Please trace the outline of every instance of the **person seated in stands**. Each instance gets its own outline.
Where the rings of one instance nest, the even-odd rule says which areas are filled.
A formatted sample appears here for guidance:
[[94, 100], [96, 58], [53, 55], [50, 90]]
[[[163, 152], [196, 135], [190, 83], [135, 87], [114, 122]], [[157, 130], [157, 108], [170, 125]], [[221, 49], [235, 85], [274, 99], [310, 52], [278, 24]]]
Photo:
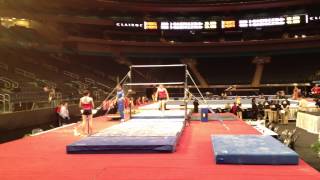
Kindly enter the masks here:
[[279, 99], [280, 99], [280, 91], [277, 91], [275, 95], [277, 96], [274, 98]]
[[263, 101], [264, 113], [264, 120], [267, 120], [268, 118], [269, 122], [272, 122], [271, 118], [272, 114], [270, 107], [270, 103], [271, 104], [268, 100], [268, 98], [266, 95], [264, 102]]
[[281, 91], [277, 91], [276, 96], [277, 99], [284, 99], [285, 97], [285, 93], [282, 89]]
[[212, 93], [208, 91], [206, 92], [205, 92], [207, 100], [208, 98], [209, 100], [212, 96]]
[[242, 115], [243, 109], [242, 108], [242, 104], [240, 104], [242, 103], [238, 104], [237, 109], [237, 117], [240, 119], [242, 119]]
[[170, 100], [169, 99], [169, 94], [166, 88], [161, 84], [160, 83], [159, 87], [158, 87], [155, 95], [156, 97], [155, 96], [156, 101], [159, 101], [160, 103], [160, 109], [161, 111], [165, 111], [166, 107], [165, 108], [166, 104], [166, 101]]
[[277, 118], [278, 113], [276, 105], [276, 101], [272, 100], [270, 103], [270, 110], [271, 114], [270, 112], [269, 122], [277, 122], [278, 116]]
[[301, 89], [299, 89], [296, 85], [293, 90], [292, 97], [293, 100], [298, 100], [301, 96]]
[[270, 106], [272, 113], [272, 118], [273, 122], [278, 123], [279, 119], [279, 111], [281, 110], [281, 106], [280, 101], [272, 101], [272, 102]]
[[313, 88], [311, 90], [311, 95], [314, 97], [320, 97], [320, 86], [319, 88], [317, 84], [315, 84]]
[[258, 107], [257, 105], [258, 109], [258, 120], [259, 120], [263, 119], [264, 115], [264, 107], [262, 103], [263, 102], [258, 102]]
[[280, 92], [279, 90], [279, 99], [285, 99], [285, 91], [281, 90]]
[[197, 99], [196, 99], [193, 101], [194, 109], [193, 113], [198, 113], [199, 111], [199, 103]]
[[66, 122], [70, 120], [70, 117], [68, 108], [68, 104], [69, 103], [65, 102], [63, 103], [62, 103], [60, 107], [60, 111], [59, 114], [62, 119], [61, 125], [64, 123], [62, 122]]
[[237, 109], [238, 107], [235, 101], [233, 105], [231, 108], [230, 112], [234, 114], [235, 115], [237, 115]]
[[254, 98], [252, 98], [252, 120], [257, 120], [258, 118], [258, 107], [256, 103], [256, 99]]
[[264, 94], [262, 93], [260, 94], [259, 94], [258, 98], [260, 99], [264, 99]]
[[280, 110], [280, 114], [282, 121], [283, 124], [288, 124], [288, 121], [290, 112], [289, 108], [290, 104], [290, 101], [287, 100], [287, 98], [281, 102], [281, 107], [282, 109]]
[[227, 99], [227, 93], [226, 92], [222, 92], [221, 95], [221, 99]]
[[280, 112], [282, 109], [281, 101], [279, 100], [280, 101], [276, 101], [275, 105], [277, 112], [277, 120], [276, 118], [277, 121], [275, 122], [279, 122], [280, 117], [281, 119]]
[[44, 92], [49, 92], [51, 90], [47, 87], [49, 86], [44, 86], [43, 89]]

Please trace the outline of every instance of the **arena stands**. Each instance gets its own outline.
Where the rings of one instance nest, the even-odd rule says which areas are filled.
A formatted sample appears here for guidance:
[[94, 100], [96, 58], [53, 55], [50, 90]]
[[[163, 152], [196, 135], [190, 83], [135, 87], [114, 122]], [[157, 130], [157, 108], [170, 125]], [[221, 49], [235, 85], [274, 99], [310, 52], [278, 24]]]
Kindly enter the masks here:
[[[33, 51], [16, 50], [20, 53], [15, 53], [7, 51], [1, 51], [4, 58], [1, 63], [2, 70], [1, 73], [1, 79], [2, 93], [10, 95], [10, 111], [18, 111], [30, 109], [48, 107], [48, 96], [49, 92], [45, 92], [44, 88], [55, 88], [59, 101], [66, 100], [78, 100], [83, 89], [91, 89], [97, 101], [102, 101], [108, 92], [109, 92], [113, 89], [116, 79], [115, 74], [110, 73], [106, 74], [102, 71], [105, 69], [111, 70], [109, 65], [104, 67], [93, 70], [95, 67], [99, 67], [99, 64], [93, 62], [86, 63], [80, 60], [80, 63], [73, 60], [72, 61], [68, 60], [68, 57], [58, 57], [51, 53], [31, 52]], [[112, 67], [122, 66], [114, 62]], [[94, 71], [96, 73], [87, 73]], [[114, 76], [113, 80], [110, 79]]]

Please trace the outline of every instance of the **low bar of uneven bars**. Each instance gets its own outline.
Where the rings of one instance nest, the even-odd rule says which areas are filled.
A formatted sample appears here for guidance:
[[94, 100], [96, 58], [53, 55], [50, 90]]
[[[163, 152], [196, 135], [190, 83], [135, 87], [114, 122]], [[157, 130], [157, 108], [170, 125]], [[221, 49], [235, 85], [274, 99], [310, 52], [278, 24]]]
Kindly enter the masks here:
[[130, 66], [135, 68], [136, 67], [140, 68], [138, 67], [179, 67], [186, 66], [186, 64], [169, 64], [167, 65], [132, 65]]
[[123, 85], [130, 86], [137, 86], [152, 85], [161, 85], [159, 84], [165, 85], [180, 84], [184, 84], [184, 82], [169, 82], [165, 83], [127, 83]]

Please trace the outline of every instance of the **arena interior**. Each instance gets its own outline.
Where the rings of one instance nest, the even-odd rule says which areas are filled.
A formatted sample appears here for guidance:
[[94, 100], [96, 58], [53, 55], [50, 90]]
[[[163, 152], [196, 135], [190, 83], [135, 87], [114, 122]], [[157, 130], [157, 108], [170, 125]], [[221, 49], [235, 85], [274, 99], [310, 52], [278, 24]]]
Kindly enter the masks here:
[[54, 180], [62, 179], [89, 180], [121, 179], [136, 180], [187, 180], [191, 179], [238, 180], [320, 180], [320, 0], [90, 0], [40, 0], [0, 0], [0, 180], [31, 180], [35, 179]]

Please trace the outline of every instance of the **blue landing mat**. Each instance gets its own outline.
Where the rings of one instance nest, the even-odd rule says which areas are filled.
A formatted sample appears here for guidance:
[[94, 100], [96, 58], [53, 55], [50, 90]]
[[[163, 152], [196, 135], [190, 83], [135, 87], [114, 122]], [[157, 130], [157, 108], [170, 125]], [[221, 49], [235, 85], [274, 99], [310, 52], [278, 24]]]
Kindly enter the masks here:
[[66, 149], [68, 154], [87, 153], [119, 153], [124, 152], [122, 153], [135, 152], [174, 152], [176, 148], [178, 138], [174, 136], [160, 137], [116, 137], [90, 136], [67, 146]]
[[299, 161], [299, 157], [297, 153], [287, 147], [277, 140], [270, 136], [256, 135], [212, 135], [211, 138], [212, 141], [215, 159], [217, 164], [250, 164], [273, 165], [296, 165]]

